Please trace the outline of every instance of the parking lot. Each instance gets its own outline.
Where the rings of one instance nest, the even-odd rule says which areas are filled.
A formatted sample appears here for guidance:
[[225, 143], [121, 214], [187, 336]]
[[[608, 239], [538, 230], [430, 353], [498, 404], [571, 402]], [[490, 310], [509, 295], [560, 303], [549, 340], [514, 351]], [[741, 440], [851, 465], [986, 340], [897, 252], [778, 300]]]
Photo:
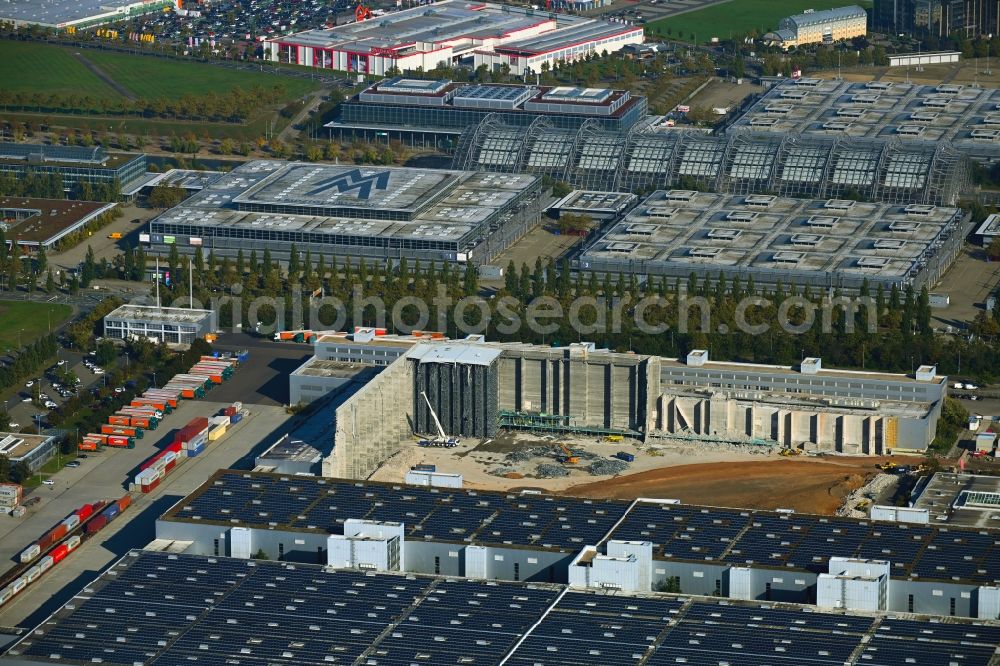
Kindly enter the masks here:
[[[51, 571], [0, 610], [0, 626], [34, 626], [93, 579], [98, 572], [132, 548], [145, 546], [153, 537], [155, 519], [178, 500], [201, 484], [216, 470], [223, 467], [252, 468], [254, 457], [292, 427], [294, 422], [280, 407], [251, 406], [249, 417], [229, 431], [221, 440], [210, 445], [200, 457], [187, 459], [149, 495], [136, 494], [130, 508]], [[29, 510], [26, 518], [0, 517], [0, 568], [7, 569], [14, 565], [14, 558], [33, 541], [84, 503], [121, 497], [142, 461], [172, 441], [174, 432], [192, 418], [216, 413], [225, 403], [202, 401], [185, 401], [132, 449], [109, 449], [88, 455], [79, 468], [62, 470], [55, 478], [55, 485], [40, 488], [34, 492], [43, 501]]]
[[[60, 348], [57, 357], [64, 365], [52, 365], [45, 373], [21, 383], [16, 392], [6, 400], [6, 410], [10, 419], [12, 432], [24, 430], [34, 433], [40, 427], [44, 430], [47, 426], [47, 416], [50, 410], [44, 406], [46, 401], [55, 408], [63, 404], [73, 394], [64, 392], [60, 394], [60, 388], [65, 389], [57, 380], [55, 370], [68, 369], [82, 381], [75, 390], [86, 391], [106, 381], [106, 375], [98, 374], [84, 366], [85, 354]], [[43, 406], [39, 407], [31, 402], [37, 390]]]

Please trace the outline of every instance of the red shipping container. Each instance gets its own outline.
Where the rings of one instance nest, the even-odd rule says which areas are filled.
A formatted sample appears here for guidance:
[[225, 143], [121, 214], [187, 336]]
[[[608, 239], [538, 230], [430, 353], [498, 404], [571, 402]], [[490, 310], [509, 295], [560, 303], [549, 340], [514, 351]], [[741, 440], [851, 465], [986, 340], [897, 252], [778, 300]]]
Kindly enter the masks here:
[[140, 464], [140, 470], [144, 470], [152, 466], [165, 455], [165, 452], [161, 452], [147, 459], [147, 460]]
[[79, 509], [75, 513], [82, 523], [84, 521], [92, 515], [94, 510], [90, 504], [85, 504]]
[[166, 463], [165, 467], [165, 471], [168, 472], [172, 470], [175, 467], [176, 463], [176, 458]]
[[231, 416], [237, 413], [236, 407], [231, 406], [227, 407], [226, 407], [223, 411], [223, 415], [227, 416]]
[[108, 416], [108, 423], [112, 425], [122, 425], [126, 426], [130, 425], [130, 418], [128, 415], [115, 414]]
[[209, 422], [207, 417], [196, 417], [189, 422], [186, 427], [191, 428], [195, 428], [198, 430], [202, 430], [208, 427]]
[[182, 441], [175, 441], [167, 446], [165, 450], [174, 452], [179, 453], [182, 449]]
[[67, 545], [63, 544], [53, 549], [49, 554], [53, 559], [54, 563], [57, 563], [64, 559], [68, 553], [68, 549]]
[[131, 495], [126, 495], [118, 500], [119, 511], [123, 511], [130, 506], [131, 502]]
[[93, 534], [104, 528], [108, 522], [108, 518], [102, 514], [95, 517], [88, 522], [85, 528], [86, 534]]
[[67, 531], [65, 524], [60, 523], [48, 533], [50, 537], [49, 544], [57, 542], [66, 535]]
[[42, 551], [51, 545], [51, 536], [48, 532], [36, 542], [39, 546]]
[[140, 490], [144, 493], [148, 493], [155, 489], [160, 483], [160, 479], [153, 480], [149, 485], [142, 485]]

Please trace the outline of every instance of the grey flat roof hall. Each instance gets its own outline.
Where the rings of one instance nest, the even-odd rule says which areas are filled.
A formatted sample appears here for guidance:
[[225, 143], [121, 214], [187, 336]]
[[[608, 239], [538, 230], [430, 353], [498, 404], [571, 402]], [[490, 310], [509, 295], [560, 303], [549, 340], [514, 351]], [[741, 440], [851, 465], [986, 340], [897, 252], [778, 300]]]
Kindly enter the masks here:
[[165, 514], [160, 520], [339, 534], [344, 520], [351, 518], [405, 523], [406, 538], [488, 545], [512, 545], [538, 549], [572, 551], [610, 539], [652, 541], [655, 559], [705, 562], [710, 561], [824, 573], [832, 556], [891, 560], [893, 577], [924, 580], [969, 581], [982, 585], [1000, 585], [1000, 532], [929, 525], [908, 525], [847, 518], [738, 509], [609, 500], [590, 500], [571, 497], [438, 488], [227, 470], [221, 470]]
[[976, 159], [996, 159], [1000, 152], [1000, 89], [953, 84], [921, 85], [910, 83], [881, 81], [857, 82], [805, 78], [776, 85], [750, 106], [726, 131], [730, 133], [746, 131], [825, 136], [839, 138], [867, 138], [896, 139], [903, 142], [943, 142]]
[[[692, 273], [716, 275], [722, 270], [768, 284], [780, 279], [784, 284], [844, 285], [855, 289], [866, 279], [873, 285], [933, 283], [950, 266], [954, 249], [969, 232], [968, 218], [959, 209], [918, 204], [894, 205], [836, 199], [816, 200], [783, 198], [767, 195], [732, 195], [687, 191], [655, 191], [618, 222], [604, 226], [574, 262], [581, 271], [618, 272], [625, 266], [626, 271], [686, 278]], [[860, 177], [864, 171], [852, 172]]]
[[0, 662], [12, 666], [101, 663], [111, 666], [198, 664], [262, 664], [399, 666], [413, 664], [496, 664], [558, 666], [589, 664], [620, 666], [810, 664], [816, 666], [940, 666], [944, 664], [990, 666], [1000, 637], [1000, 623], [950, 619], [945, 623], [918, 616], [854, 615], [834, 611], [822, 612], [792, 604], [747, 602], [675, 595], [624, 595], [571, 590], [561, 585], [486, 581], [330, 569], [315, 565], [132, 551], [11, 648]]
[[0, 4], [0, 20], [4, 20], [36, 24], [54, 27], [64, 24], [80, 22], [131, 6], [141, 4], [139, 0], [17, 0]]
[[787, 20], [793, 23], [800, 28], [805, 26], [823, 24], [841, 20], [856, 18], [867, 18], [867, 12], [862, 8], [856, 5], [851, 5], [823, 10], [806, 12], [787, 17]]

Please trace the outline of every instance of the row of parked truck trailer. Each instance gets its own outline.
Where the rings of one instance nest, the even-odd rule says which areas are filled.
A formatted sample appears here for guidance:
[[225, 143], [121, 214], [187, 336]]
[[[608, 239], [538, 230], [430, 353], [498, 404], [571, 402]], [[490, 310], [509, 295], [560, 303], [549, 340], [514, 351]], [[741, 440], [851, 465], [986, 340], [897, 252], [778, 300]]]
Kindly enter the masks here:
[[136, 440], [143, 438], [145, 431], [156, 429], [163, 417], [177, 407], [180, 400], [202, 398], [212, 386], [229, 380], [239, 363], [246, 359], [247, 351], [225, 357], [211, 355], [201, 356], [200, 360], [192, 366], [190, 372], [176, 375], [161, 388], [151, 388], [108, 417], [108, 422], [100, 426], [100, 432], [85, 434], [78, 448], [82, 451], [96, 451], [103, 447], [134, 448]]
[[126, 495], [119, 499], [111, 501], [100, 501], [84, 505], [72, 513], [20, 553], [19, 559], [21, 564], [0, 590], [0, 607], [7, 602], [64, 559], [80, 545], [83, 539], [100, 531], [130, 506], [132, 500], [130, 495]]

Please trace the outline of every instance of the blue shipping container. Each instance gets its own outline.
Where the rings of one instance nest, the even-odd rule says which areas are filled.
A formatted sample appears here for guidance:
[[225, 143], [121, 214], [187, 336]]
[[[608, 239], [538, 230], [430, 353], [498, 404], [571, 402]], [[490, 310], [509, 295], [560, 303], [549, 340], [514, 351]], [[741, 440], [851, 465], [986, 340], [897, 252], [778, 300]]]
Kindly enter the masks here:
[[233, 415], [230, 418], [230, 423], [232, 424], [240, 422], [243, 419], [242, 414], [238, 413]]
[[625, 452], [617, 452], [614, 457], [627, 462], [633, 462], [635, 458], [635, 455]]
[[187, 457], [194, 457], [198, 455], [204, 451], [204, 443], [193, 448], [186, 449]]
[[107, 518], [109, 521], [114, 519], [121, 512], [117, 504], [118, 503], [112, 503], [102, 512]]

